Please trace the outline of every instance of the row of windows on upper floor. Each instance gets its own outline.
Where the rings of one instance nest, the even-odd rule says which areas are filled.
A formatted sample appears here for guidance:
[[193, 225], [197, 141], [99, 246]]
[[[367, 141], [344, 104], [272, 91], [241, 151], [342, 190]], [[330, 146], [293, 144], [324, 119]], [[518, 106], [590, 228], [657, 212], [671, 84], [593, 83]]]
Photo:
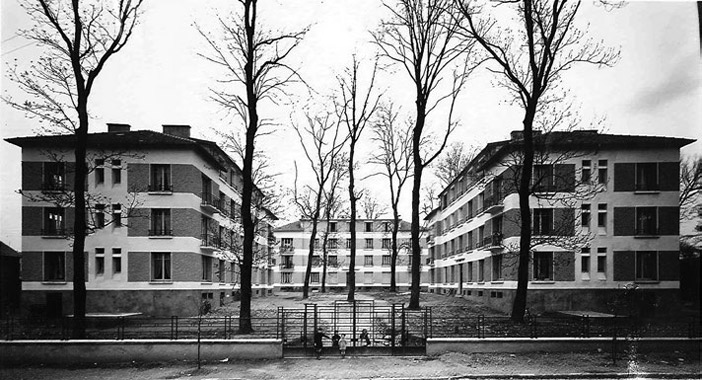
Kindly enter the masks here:
[[[607, 223], [608, 219], [608, 203], [598, 203], [596, 222], [591, 219], [591, 204], [583, 203], [579, 215], [572, 208], [544, 208], [532, 209], [532, 236], [566, 237], [575, 235], [575, 225], [579, 224], [584, 233], [594, 233], [598, 235], [607, 235], [609, 231]], [[501, 214], [489, 219], [485, 224], [443, 243], [430, 247], [430, 258], [444, 258], [478, 249], [501, 249], [504, 245], [504, 239], [519, 235], [520, 228], [518, 215], [518, 211], [514, 210], [505, 216]], [[663, 235], [674, 235], [678, 233], [678, 212], [677, 207], [664, 207], [642, 206], [640, 207], [615, 207], [612, 233], [617, 236], [657, 237]], [[506, 223], [508, 228], [503, 228]]]
[[[40, 189], [47, 192], [68, 191], [72, 187], [71, 178], [74, 173], [74, 164], [65, 162], [43, 162]], [[149, 176], [146, 190], [151, 193], [164, 193], [169, 194], [174, 192], [171, 164], [149, 164]], [[203, 203], [210, 205], [217, 210], [225, 212], [233, 212], [235, 203], [229, 203], [224, 193], [219, 190], [215, 195], [212, 179], [201, 172], [202, 181], [201, 196]], [[116, 186], [122, 184], [122, 161], [118, 159], [110, 160], [110, 166], [106, 164], [104, 159], [95, 159], [95, 166], [92, 170], [94, 181], [96, 187], [106, 183], [106, 170], [110, 169], [112, 186]], [[233, 187], [235, 191], [240, 192], [240, 185], [237, 183], [220, 176], [223, 181]], [[33, 173], [25, 173], [25, 175], [33, 175]]]
[[[645, 192], [663, 190], [677, 190], [677, 163], [663, 162], [664, 163], [625, 163], [615, 164], [615, 182], [614, 191], [638, 191]], [[509, 168], [504, 172], [485, 185], [485, 189], [455, 211], [435, 224], [435, 228], [438, 234], [456, 226], [500, 205], [505, 196], [515, 192], [517, 187], [515, 178], [518, 178], [518, 172], [513, 168]], [[575, 165], [534, 165], [532, 193], [553, 192], [569, 192], [575, 190]], [[608, 160], [599, 160], [597, 167], [593, 169], [591, 160], [582, 160], [578, 184], [587, 184], [598, 186], [597, 191], [606, 190], [608, 178]], [[460, 192], [451, 191], [442, 196], [442, 210], [470, 189], [459, 187]], [[598, 175], [593, 179], [593, 173], [596, 169]]]
[[[351, 255], [341, 256], [346, 258], [340, 262], [339, 255], [330, 252], [325, 259], [319, 256], [312, 256], [312, 267], [318, 267], [323, 265], [326, 259], [327, 267], [336, 268], [344, 266], [349, 266], [351, 259]], [[293, 256], [284, 255], [280, 257], [280, 262], [279, 264], [280, 270], [294, 270], [295, 266]], [[363, 267], [373, 267], [377, 265], [377, 255], [363, 255]], [[396, 265], [405, 265], [411, 268], [412, 259], [411, 255], [398, 255]], [[392, 256], [388, 254], [380, 255], [380, 267], [387, 267], [392, 265]], [[306, 261], [302, 264], [303, 268], [306, 267]], [[361, 264], [358, 260], [356, 263]]]

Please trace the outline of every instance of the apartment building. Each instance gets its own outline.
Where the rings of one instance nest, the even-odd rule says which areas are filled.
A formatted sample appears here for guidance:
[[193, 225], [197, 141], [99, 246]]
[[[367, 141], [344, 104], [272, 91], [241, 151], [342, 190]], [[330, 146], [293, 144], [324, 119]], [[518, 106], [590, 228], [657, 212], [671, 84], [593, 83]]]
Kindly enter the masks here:
[[[391, 282], [391, 236], [392, 220], [388, 219], [361, 220], [356, 221], [356, 241], [355, 282], [358, 290], [389, 289]], [[346, 286], [350, 260], [350, 221], [346, 219], [330, 220], [328, 227], [326, 221], [319, 221], [317, 236], [314, 241], [314, 253], [310, 283], [310, 289], [320, 289], [324, 279], [327, 290], [334, 291], [343, 291]], [[298, 290], [302, 289], [308, 259], [312, 225], [311, 220], [299, 220], [274, 229], [280, 244], [275, 271], [275, 285], [278, 290]], [[411, 282], [410, 223], [401, 220], [398, 236], [398, 244], [399, 250], [396, 267], [396, 284], [399, 290], [408, 290]], [[422, 236], [422, 258], [421, 263], [422, 289], [426, 290], [428, 286], [426, 260], [426, 238]], [[328, 229], [326, 261], [323, 247], [324, 241], [324, 234]], [[327, 274], [325, 279], [323, 271], [325, 261], [327, 265]]]
[[[611, 310], [612, 301], [626, 284], [635, 283], [645, 292], [648, 302], [663, 305], [678, 299], [679, 277], [679, 149], [695, 140], [681, 138], [601, 134], [595, 131], [539, 133], [535, 136], [536, 154], [530, 200], [531, 220], [533, 234], [529, 267], [528, 306], [532, 311], [557, 310]], [[427, 216], [430, 226], [429, 263], [430, 291], [469, 298], [509, 312], [517, 285], [517, 257], [520, 241], [520, 211], [517, 191], [521, 167], [522, 133], [513, 132], [510, 140], [489, 143], [440, 194], [440, 206]]]
[[[239, 290], [239, 259], [243, 229], [239, 218], [242, 186], [241, 172], [233, 160], [213, 142], [190, 137], [190, 126], [164, 124], [162, 133], [148, 130], [132, 131], [126, 124], [108, 124], [108, 132], [88, 135], [87, 221], [90, 231], [86, 241], [86, 280], [88, 313], [139, 313], [157, 316], [196, 315], [203, 299], [215, 306], [230, 302]], [[74, 271], [71, 240], [74, 215], [73, 203], [71, 199], [75, 164], [72, 149], [76, 138], [72, 135], [57, 135], [11, 138], [6, 140], [22, 149], [22, 307], [33, 313], [64, 316], [72, 311], [72, 280]], [[276, 218], [265, 210], [260, 210], [261, 220], [257, 226], [255, 249], [259, 257], [253, 275], [255, 294], [268, 294], [273, 290], [269, 242], [274, 241], [270, 222]], [[256, 188], [255, 197], [262, 196]]]

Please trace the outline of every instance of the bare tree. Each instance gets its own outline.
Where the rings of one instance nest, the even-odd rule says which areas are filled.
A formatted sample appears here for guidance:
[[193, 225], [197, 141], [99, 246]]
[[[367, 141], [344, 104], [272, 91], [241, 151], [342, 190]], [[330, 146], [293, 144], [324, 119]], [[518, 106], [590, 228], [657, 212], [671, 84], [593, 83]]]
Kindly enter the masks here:
[[[453, 118], [453, 111], [456, 100], [471, 70], [467, 58], [474, 44], [472, 40], [462, 38], [458, 35], [459, 25], [453, 15], [456, 11], [453, 0], [400, 0], [396, 8], [385, 4], [392, 14], [391, 18], [382, 22], [381, 29], [373, 34], [376, 45], [380, 48], [382, 56], [405, 69], [411, 80], [415, 91], [415, 115], [412, 136], [413, 175], [411, 233], [412, 251], [412, 281], [409, 308], [414, 309], [420, 308], [419, 301], [421, 276], [420, 267], [421, 252], [420, 239], [420, 193], [423, 170], [435, 160], [446, 145], [449, 135], [456, 126], [456, 122]], [[446, 100], [450, 100], [445, 133], [439, 146], [433, 154], [427, 154], [420, 148], [426, 137], [425, 128], [429, 114]], [[449, 89], [443, 90], [442, 82], [452, 68]]]
[[610, 66], [617, 60], [619, 53], [587, 38], [585, 32], [578, 29], [575, 24], [581, 1], [568, 2], [564, 0], [542, 1], [527, 0], [497, 2], [498, 6], [508, 6], [515, 11], [518, 21], [513, 29], [502, 27], [495, 18], [490, 17], [486, 9], [469, 1], [455, 0], [460, 9], [462, 32], [468, 40], [477, 41], [486, 53], [490, 62], [496, 64], [488, 69], [499, 75], [499, 84], [510, 92], [512, 101], [524, 108], [523, 131], [523, 159], [518, 190], [521, 216], [519, 265], [518, 270], [518, 286], [510, 318], [516, 321], [523, 321], [527, 297], [529, 255], [531, 244], [531, 212], [529, 207], [534, 161], [534, 142], [533, 131], [541, 113], [563, 101], [565, 95], [560, 91], [562, 74], [576, 63], [588, 63], [600, 66]]
[[448, 185], [470, 162], [476, 154], [476, 149], [473, 147], [466, 147], [463, 142], [455, 142], [448, 145], [443, 155], [434, 164], [435, 174], [444, 186]]
[[312, 264], [315, 249], [314, 244], [317, 234], [318, 224], [323, 207], [325, 192], [334, 173], [339, 171], [339, 167], [346, 164], [341, 153], [346, 140], [340, 133], [339, 128], [340, 120], [328, 113], [317, 116], [306, 115], [306, 126], [293, 125], [298, 136], [307, 160], [314, 174], [315, 180], [314, 187], [306, 184], [300, 192], [297, 186], [297, 164], [295, 164], [296, 170], [296, 176], [294, 190], [294, 200], [304, 218], [310, 219], [312, 226], [310, 238], [308, 258], [303, 287], [303, 299], [308, 298]]
[[[11, 98], [4, 98], [10, 105], [37, 119], [47, 131], [67, 131], [75, 135], [75, 170], [73, 189], [75, 212], [75, 220], [73, 228], [73, 262], [75, 268], [83, 268], [85, 264], [85, 238], [88, 232], [86, 224], [86, 178], [88, 171], [86, 160], [87, 140], [89, 129], [89, 98], [97, 79], [111, 57], [123, 49], [130, 38], [139, 18], [142, 0], [120, 0], [107, 5], [98, 1], [84, 2], [72, 0], [70, 4], [48, 0], [22, 1], [22, 6], [33, 21], [33, 28], [22, 32], [23, 36], [44, 48], [41, 58], [25, 71], [11, 70], [9, 76], [31, 99], [26, 101], [16, 101]], [[85, 336], [86, 287], [84, 270], [73, 270], [74, 335], [77, 339]]]
[[374, 194], [370, 193], [367, 189], [363, 191], [363, 195], [361, 198], [361, 211], [364, 219], [378, 219], [388, 211], [388, 207], [377, 198]]
[[337, 112], [342, 123], [346, 125], [348, 132], [349, 149], [348, 166], [348, 190], [350, 202], [350, 261], [347, 282], [348, 292], [347, 301], [354, 301], [355, 293], [355, 271], [357, 201], [361, 198], [362, 193], [355, 191], [355, 177], [354, 173], [356, 146], [361, 137], [364, 130], [370, 119], [376, 111], [381, 95], [374, 89], [377, 70], [377, 60], [373, 66], [366, 90], [359, 88], [359, 62], [354, 55], [351, 67], [347, 69], [345, 75], [338, 78], [340, 88], [337, 99], [336, 106]]
[[286, 90], [290, 84], [302, 81], [296, 70], [289, 66], [285, 61], [302, 40], [308, 29], [289, 33], [272, 31], [261, 26], [258, 17], [258, 0], [239, 0], [242, 10], [226, 18], [218, 17], [218, 25], [221, 29], [221, 37], [213, 37], [201, 29], [200, 33], [208, 43], [211, 53], [202, 57], [223, 69], [224, 77], [219, 82], [220, 87], [212, 89], [212, 99], [224, 108], [233, 112], [245, 125], [245, 141], [242, 172], [243, 182], [241, 214], [244, 231], [239, 329], [239, 333], [249, 333], [253, 331], [251, 324], [252, 268], [255, 231], [253, 201], [254, 187], [254, 161], [256, 139], [266, 132], [262, 129], [272, 123], [259, 115], [259, 104], [266, 102], [274, 104], [288, 96]]
[[702, 157], [685, 157], [681, 160], [680, 175], [680, 193], [679, 202], [681, 219], [691, 219], [696, 217], [696, 209], [702, 202], [700, 196], [702, 193]]
[[370, 158], [369, 162], [383, 167], [377, 174], [387, 178], [393, 219], [391, 234], [391, 276], [390, 291], [397, 292], [396, 271], [399, 248], [397, 236], [400, 226], [399, 204], [404, 186], [407, 181], [412, 175], [412, 155], [410, 154], [412, 141], [412, 123], [397, 124], [398, 113], [394, 109], [394, 105], [390, 104], [380, 106], [378, 119], [374, 126], [374, 135], [373, 139], [380, 148], [376, 154]]
[[337, 231], [331, 231], [331, 220], [338, 218], [343, 208], [343, 204], [339, 193], [341, 182], [347, 175], [347, 166], [342, 164], [346, 161], [345, 155], [339, 158], [341, 163], [335, 167], [329, 182], [329, 188], [324, 193], [324, 202], [325, 230], [323, 234], [322, 245], [322, 256], [320, 259], [322, 265], [321, 288], [322, 293], [326, 292], [326, 284], [327, 274], [329, 266], [337, 266], [339, 262], [330, 262], [329, 256], [330, 250], [335, 252], [338, 247], [338, 240], [335, 238]]

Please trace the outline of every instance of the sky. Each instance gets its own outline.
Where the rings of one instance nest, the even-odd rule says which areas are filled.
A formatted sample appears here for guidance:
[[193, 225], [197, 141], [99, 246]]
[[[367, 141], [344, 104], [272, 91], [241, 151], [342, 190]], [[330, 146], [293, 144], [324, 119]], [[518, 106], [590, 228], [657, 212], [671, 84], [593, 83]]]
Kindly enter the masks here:
[[[620, 9], [608, 11], [585, 0], [579, 15], [580, 27], [588, 27], [589, 35], [607, 45], [621, 48], [621, 58], [613, 68], [575, 67], [564, 76], [564, 86], [569, 89], [584, 121], [605, 118], [601, 129], [607, 133], [675, 136], [702, 139], [702, 103], [700, 46], [696, 4], [692, 2], [633, 2]], [[229, 14], [237, 2], [229, 0], [146, 0], [141, 20], [127, 46], [109, 61], [97, 81], [90, 102], [91, 132], [106, 131], [106, 122], [129, 123], [133, 130], [161, 130], [161, 124], [189, 124], [195, 137], [217, 140], [215, 130], [229, 130], [242, 124], [210, 100], [210, 89], [222, 73], [200, 56], [209, 52], [195, 26], [217, 35], [216, 16]], [[375, 52], [370, 33], [388, 13], [379, 0], [274, 0], [265, 3], [260, 13], [265, 24], [286, 30], [296, 30], [309, 25], [309, 31], [290, 59], [312, 90], [299, 86], [290, 88], [291, 98], [279, 106], [265, 106], [261, 112], [276, 123], [273, 133], [257, 141], [270, 156], [279, 183], [287, 188], [293, 185], [294, 162], [299, 163], [301, 184], [311, 179], [302, 150], [292, 126], [303, 123], [303, 108], [315, 111], [331, 110], [329, 100], [337, 86], [336, 78], [350, 65], [353, 53], [361, 59], [361, 74], [368, 75]], [[489, 142], [508, 138], [509, 132], [521, 128], [521, 110], [505, 102], [506, 92], [495, 85], [494, 76], [482, 67], [471, 76], [458, 100], [456, 114], [461, 123], [449, 139], [480, 147]], [[23, 96], [6, 76], [6, 65], [15, 62], [22, 68], [41, 54], [41, 50], [16, 34], [18, 30], [30, 27], [29, 20], [15, 0], [3, 0], [0, 6], [1, 26], [0, 32], [3, 76], [0, 84], [3, 95]], [[15, 191], [20, 188], [20, 149], [1, 140], [0, 147], [3, 179], [0, 183], [0, 240], [20, 250], [20, 197]], [[413, 105], [409, 78], [403, 70], [390, 67], [378, 77], [377, 87], [404, 112], [402, 118], [410, 116]], [[35, 122], [2, 102], [0, 106], [0, 134], [2, 138], [31, 135], [37, 126]], [[366, 177], [378, 169], [364, 163], [374, 148], [369, 129], [359, 147], [359, 177]], [[359, 184], [384, 202], [388, 202], [381, 177], [370, 177]], [[445, 123], [445, 112], [439, 110], [429, 121], [429, 129], [438, 134]], [[702, 154], [702, 141], [683, 148], [683, 155]], [[408, 185], [402, 204], [401, 216], [408, 221], [410, 216]]]

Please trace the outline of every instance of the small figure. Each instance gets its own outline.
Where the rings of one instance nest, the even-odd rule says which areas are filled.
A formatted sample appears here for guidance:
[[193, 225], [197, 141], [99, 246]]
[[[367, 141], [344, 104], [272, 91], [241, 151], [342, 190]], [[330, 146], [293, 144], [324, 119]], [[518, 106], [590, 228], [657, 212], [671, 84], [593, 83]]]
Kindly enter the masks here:
[[331, 338], [332, 343], [332, 347], [338, 347], [338, 343], [340, 339], [340, 337], [338, 331], [339, 330], [335, 330], [334, 334]]
[[338, 346], [343, 360], [345, 357], [347, 342], [345, 338], [345, 334], [342, 334], [338, 342]]
[[323, 333], [323, 329], [321, 328], [320, 327], [314, 335], [314, 347], [317, 360], [318, 359], [320, 359], [320, 356], [322, 352], [323, 344], [323, 337], [325, 337], [329, 338], [328, 336]]
[[363, 343], [365, 347], [370, 346], [371, 343], [369, 337], [367, 329], [363, 329], [361, 333], [359, 338]]

